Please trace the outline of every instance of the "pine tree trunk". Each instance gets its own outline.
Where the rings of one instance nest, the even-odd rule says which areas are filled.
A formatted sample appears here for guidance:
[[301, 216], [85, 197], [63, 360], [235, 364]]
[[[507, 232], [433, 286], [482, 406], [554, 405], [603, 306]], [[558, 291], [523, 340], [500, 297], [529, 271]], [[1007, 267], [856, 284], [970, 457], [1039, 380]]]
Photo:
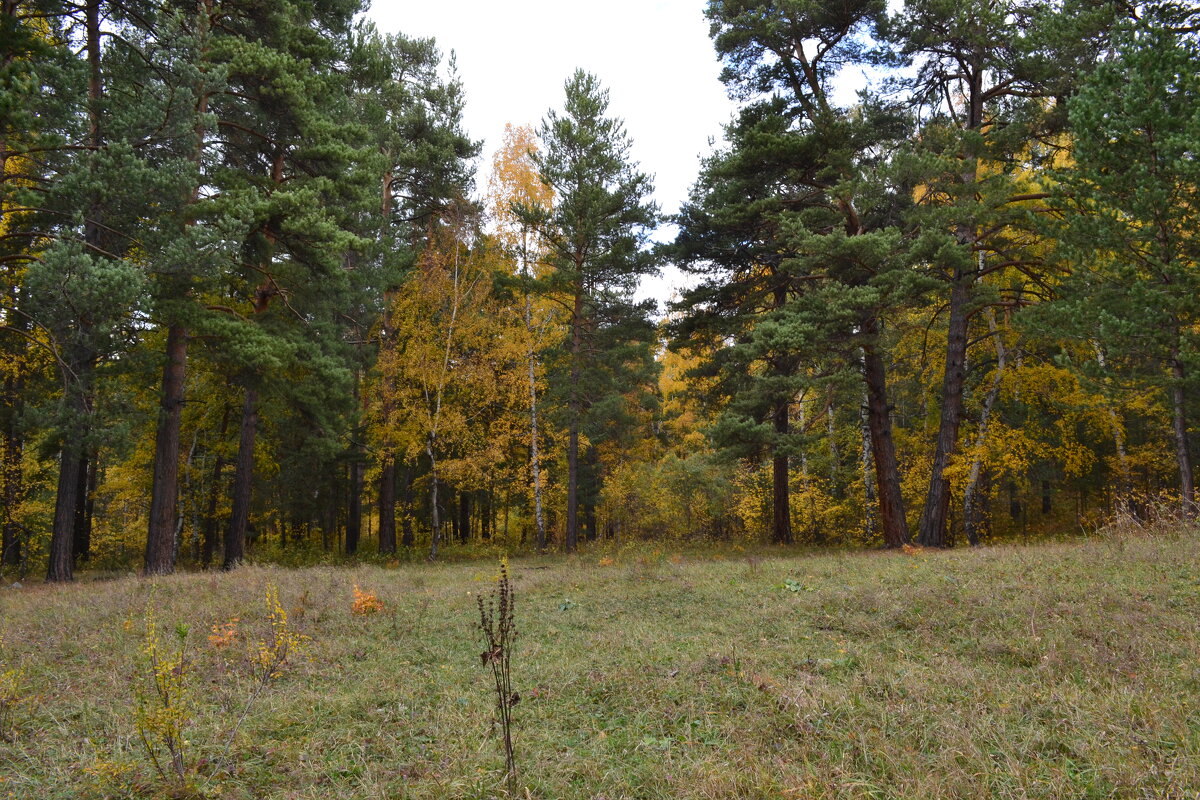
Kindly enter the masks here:
[[570, 553], [576, 550], [578, 535], [578, 491], [579, 439], [577, 423], [574, 417], [570, 420], [568, 435], [568, 470], [567, 509], [565, 547], [566, 552]]
[[3, 452], [0, 458], [0, 477], [3, 481], [3, 490], [0, 495], [0, 566], [17, 566], [22, 558], [20, 525], [16, 517], [17, 510], [24, 494], [23, 471], [23, 442], [17, 426], [17, 414], [20, 390], [20, 383], [16, 377], [10, 376], [5, 379], [5, 428], [3, 432]]
[[412, 477], [412, 466], [406, 463], [402, 471], [403, 493], [403, 507], [404, 511], [402, 519], [402, 536], [401, 543], [404, 548], [412, 548], [415, 544], [415, 540], [412, 522], [413, 508]]
[[[172, 574], [175, 567], [179, 469], [180, 431], [183, 411], [188, 337], [186, 328], [177, 320], [168, 327], [154, 460], [148, 535], [144, 561], [144, 571], [146, 575]], [[196, 117], [192, 161], [198, 168], [203, 156], [206, 134], [204, 115], [208, 112], [209, 94], [202, 82], [197, 86]], [[207, 53], [213, 0], [202, 0], [197, 21], [201, 53]], [[195, 205], [200, 198], [201, 186], [196, 185], [191, 188], [188, 204]], [[185, 297], [189, 290], [185, 284], [178, 292]], [[185, 226], [194, 224], [193, 220], [187, 220]]]
[[356, 554], [361, 536], [362, 518], [363, 464], [355, 451], [349, 466], [349, 474], [347, 522], [345, 545], [345, 554], [350, 555]]
[[980, 507], [980, 489], [983, 467], [981, 450], [986, 440], [991, 414], [999, 395], [1007, 359], [1007, 350], [997, 328], [994, 313], [989, 309], [988, 318], [989, 330], [995, 343], [997, 354], [997, 366], [993, 376], [993, 382], [983, 402], [974, 447], [975, 454], [972, 463], [964, 496], [964, 521], [965, 533], [970, 545], [977, 547], [980, 543], [980, 529], [983, 517]]
[[955, 451], [962, 417], [968, 318], [969, 287], [974, 278], [973, 273], [957, 272], [951, 291], [944, 378], [941, 395], [942, 405], [938, 435], [936, 440], [929, 487], [919, 526], [918, 543], [928, 547], [948, 547], [947, 522], [951, 496], [950, 481], [944, 474]]
[[222, 458], [218, 457], [214, 466], [212, 481], [210, 488], [201, 542], [201, 550], [200, 561], [202, 568], [207, 570], [211, 567], [216, 550], [217, 530], [217, 509], [220, 493], [220, 480], [224, 465]]
[[[218, 454], [214, 463], [206, 513], [204, 519], [204, 527], [201, 546], [201, 564], [204, 569], [210, 569], [216, 551], [218, 522], [217, 509], [221, 491], [221, 480], [225, 465], [225, 458]], [[218, 443], [223, 442], [228, 430], [228, 424], [231, 413], [231, 407], [226, 405], [223, 410], [220, 430], [217, 439]]]
[[1194, 480], [1188, 438], [1185, 391], [1184, 387], [1185, 373], [1179, 349], [1174, 349], [1171, 354], [1171, 364], [1173, 381], [1171, 390], [1173, 417], [1173, 433], [1180, 479], [1181, 509], [1184, 516], [1190, 518], [1195, 517], [1197, 513]]
[[874, 509], [878, 502], [871, 446], [872, 439], [868, 421], [867, 403], [864, 397], [861, 415], [861, 452], [860, 456], [861, 468], [864, 486], [864, 521], [863, 536], [864, 542], [871, 543], [876, 535], [876, 515]]
[[1022, 516], [1022, 509], [1017, 487], [1014, 481], [1010, 481], [1008, 485], [1009, 499], [1009, 512], [1011, 520], [1015, 522], [1020, 521]]
[[567, 513], [565, 539], [565, 550], [569, 553], [576, 551], [578, 538], [578, 513], [579, 427], [581, 422], [582, 408], [579, 396], [580, 388], [580, 361], [582, 357], [583, 313], [583, 293], [579, 292], [575, 295], [571, 324], [572, 335], [569, 398]]
[[[807, 448], [802, 442], [798, 448], [801, 493], [808, 506], [808, 523], [804, 528], [808, 533], [810, 539], [815, 539], [815, 529], [816, 517], [814, 499], [809, 472], [809, 465]], [[808, 424], [805, 403], [807, 391], [801, 393], [797, 403], [797, 421], [802, 432], [807, 432]]]
[[76, 566], [86, 563], [90, 558], [90, 541], [91, 537], [90, 522], [88, 511], [89, 501], [89, 489], [93, 484], [91, 479], [95, 466], [96, 454], [84, 451], [78, 478], [79, 483], [75, 500], [75, 510], [73, 524], [73, 543], [72, 550], [73, 560]]
[[[872, 341], [863, 348], [864, 378], [867, 396], [867, 427], [874, 464], [876, 489], [878, 494], [880, 521], [886, 548], [895, 548], [907, 544], [910, 540], [904, 508], [887, 395], [885, 366], [876, 342]], [[864, 331], [872, 340], [878, 336], [878, 321], [872, 318], [864, 324]]]
[[73, 554], [75, 509], [79, 490], [80, 474], [85, 468], [83, 451], [78, 441], [65, 443], [61, 452], [55, 511], [54, 515], [47, 582], [73, 581]]
[[491, 481], [489, 481], [489, 486], [483, 493], [480, 512], [481, 520], [481, 539], [486, 542], [492, 540], [495, 526], [494, 519], [494, 489]]
[[222, 570], [232, 570], [244, 561], [253, 481], [254, 451], [257, 431], [258, 401], [258, 390], [247, 387], [245, 391], [238, 450], [236, 458], [232, 492], [231, 514], [225, 537]]
[[[0, 491], [0, 566], [18, 566], [22, 559], [22, 533], [17, 514], [25, 492], [23, 468], [24, 441], [19, 426], [19, 414], [22, 403], [24, 386], [23, 364], [18, 360], [17, 368], [4, 377], [2, 399], [3, 441], [0, 445], [0, 481], [3, 487]], [[18, 335], [27, 328], [25, 319], [18, 311], [19, 292], [15, 280], [11, 285], [8, 299], [10, 311], [5, 314], [4, 324], [17, 330]], [[0, 181], [6, 180], [6, 152], [0, 139]], [[15, 9], [5, 3], [4, 14], [15, 13]], [[22, 358], [18, 351], [17, 359]]]
[[378, 551], [382, 554], [391, 554], [396, 552], [395, 508], [396, 504], [395, 477], [395, 459], [385, 456], [381, 469], [378, 494], [379, 528]]
[[829, 473], [830, 491], [833, 497], [839, 500], [844, 497], [844, 487], [839, 479], [839, 475], [841, 464], [841, 457], [836, 435], [836, 413], [834, 407], [833, 390], [831, 386], [828, 391], [825, 411], [826, 415], [826, 430], [830, 461]]
[[156, 441], [148, 536], [143, 569], [147, 575], [171, 574], [175, 569], [174, 552], [175, 521], [178, 493], [178, 475], [181, 421], [184, 401], [184, 381], [187, 351], [187, 335], [182, 325], [177, 324], [169, 326], [166, 346], [167, 358], [163, 373], [160, 408]]
[[[1110, 421], [1120, 477], [1119, 495], [1113, 506], [1117, 508], [1127, 507], [1132, 498], [1132, 472], [1126, 446], [1124, 428], [1116, 409], [1112, 403], [1106, 400], [1105, 403]], [[1105, 352], [1098, 342], [1093, 340], [1092, 344], [1097, 358], [1097, 363], [1107, 380], [1107, 366]]]
[[527, 357], [529, 391], [530, 395], [530, 461], [533, 490], [534, 514], [537, 546], [540, 551], [546, 548], [546, 533], [542, 502], [542, 492], [539, 454], [537, 388], [536, 383], [536, 356], [533, 345], [533, 334], [531, 300], [526, 292], [524, 310], [524, 320], [529, 342]]
[[[978, 275], [974, 263], [968, 266], [958, 265], [954, 267], [951, 284], [945, 365], [941, 398], [941, 413], [928, 490], [918, 529], [918, 544], [931, 547], [947, 547], [951, 545], [947, 529], [951, 495], [950, 483], [944, 474], [956, 449], [963, 411], [963, 399], [968, 341], [969, 307], [973, 287]], [[975, 132], [981, 131], [985, 125], [982, 55], [976, 51], [962, 67], [968, 79], [966, 129]], [[979, 179], [979, 164], [977, 155], [969, 151], [964, 153], [963, 169], [958, 179], [972, 196]], [[961, 247], [970, 249], [978, 242], [973, 220], [959, 219], [956, 235]]]
[[584, 470], [582, 478], [584, 483], [581, 489], [583, 510], [581, 524], [581, 528], [586, 541], [596, 541], [598, 534], [596, 516], [596, 506], [599, 484], [601, 480], [599, 454], [595, 446], [590, 445], [584, 450], [583, 462]]
[[77, 350], [70, 355], [71, 369], [62, 369], [69, 420], [60, 452], [59, 472], [51, 537], [47, 582], [73, 581], [74, 549], [77, 507], [80, 492], [81, 472], [86, 472], [86, 436], [90, 426], [88, 418], [90, 414], [89, 399], [93, 378], [91, 358], [86, 353]]
[[427, 440], [426, 452], [430, 460], [430, 507], [431, 529], [431, 546], [429, 560], [437, 559], [441, 533], [441, 528], [438, 504], [438, 486], [437, 465], [432, 440]]
[[[773, 515], [772, 538], [777, 544], [791, 544], [793, 540], [790, 516], [789, 477], [789, 464], [787, 455], [776, 453], [773, 457], [772, 469], [773, 475], [773, 491], [772, 495]], [[784, 400], [777, 407], [774, 414], [774, 430], [779, 437], [789, 433], [789, 404]]]
[[336, 491], [332, 488], [336, 486], [336, 477], [331, 477], [321, 492], [320, 520], [322, 540], [322, 548], [325, 553], [331, 552], [336, 534], [337, 519], [336, 498]]
[[3, 489], [0, 495], [0, 566], [16, 566], [22, 561], [22, 540], [20, 524], [16, 515], [24, 494], [23, 465], [23, 453], [24, 445], [18, 426], [18, 412], [23, 383], [16, 375], [8, 375], [4, 382], [4, 412], [3, 451], [0, 455], [0, 478], [3, 482]]
[[595, 502], [589, 498], [583, 505], [583, 523], [582, 527], [586, 541], [596, 541], [596, 523]]
[[470, 492], [459, 490], [459, 514], [458, 531], [460, 544], [467, 545], [470, 539], [470, 512], [471, 508], [470, 497]]

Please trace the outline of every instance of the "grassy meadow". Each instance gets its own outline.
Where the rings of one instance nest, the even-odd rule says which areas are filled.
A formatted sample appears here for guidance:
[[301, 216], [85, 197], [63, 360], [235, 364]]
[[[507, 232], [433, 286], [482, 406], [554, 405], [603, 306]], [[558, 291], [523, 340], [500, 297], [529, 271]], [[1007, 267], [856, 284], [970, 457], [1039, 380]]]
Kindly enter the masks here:
[[[1200, 542], [1194, 529], [1152, 535], [1109, 535], [1070, 543], [900, 554], [626, 550], [513, 560], [518, 637], [513, 659], [519, 797], [568, 798], [1194, 798], [1200, 795]], [[0, 589], [1, 672], [10, 675], [0, 753], [0, 799], [156, 797], [263, 798], [478, 798], [507, 796], [489, 672], [481, 664], [476, 597], [494, 586], [494, 562], [396, 566], [245, 568], [230, 574], [186, 574], [153, 581], [130, 578]], [[165, 654], [183, 637], [182, 784], [158, 774], [138, 732], [139, 698], [151, 695], [145, 648], [148, 604]], [[290, 631], [309, 638], [265, 683], [254, 680], [253, 643], [272, 640], [265, 593], [276, 585]], [[377, 613], [353, 614], [354, 586], [383, 602]]]

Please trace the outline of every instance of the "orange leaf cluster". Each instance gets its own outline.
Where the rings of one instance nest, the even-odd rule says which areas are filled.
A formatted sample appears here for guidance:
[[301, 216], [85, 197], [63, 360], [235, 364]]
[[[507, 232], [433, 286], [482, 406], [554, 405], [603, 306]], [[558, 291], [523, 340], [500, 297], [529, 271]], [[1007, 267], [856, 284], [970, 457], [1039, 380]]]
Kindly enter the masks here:
[[211, 632], [207, 640], [212, 648], [220, 650], [230, 646], [237, 639], [239, 618], [233, 616], [228, 622], [222, 623], [214, 623], [211, 627]]
[[384, 603], [372, 592], [364, 592], [356, 583], [353, 590], [354, 592], [354, 598], [351, 610], [354, 615], [365, 616], [373, 614], [384, 610]]

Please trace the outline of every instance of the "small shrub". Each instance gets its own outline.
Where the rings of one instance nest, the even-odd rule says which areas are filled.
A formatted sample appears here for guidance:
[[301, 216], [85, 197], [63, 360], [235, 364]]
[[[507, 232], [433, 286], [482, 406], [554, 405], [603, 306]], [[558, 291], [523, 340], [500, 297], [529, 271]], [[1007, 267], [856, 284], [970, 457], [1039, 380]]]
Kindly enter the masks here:
[[384, 610], [384, 603], [372, 592], [363, 592], [356, 583], [353, 588], [354, 593], [354, 597], [351, 610], [354, 615], [367, 616], [380, 612]]
[[208, 638], [209, 645], [214, 649], [221, 650], [228, 648], [235, 642], [238, 636], [238, 629], [239, 617], [233, 617], [224, 623], [214, 623], [211, 627], [211, 632]]
[[267, 584], [265, 598], [270, 626], [270, 637], [257, 642], [252, 651], [252, 662], [257, 683], [263, 685], [280, 676], [284, 667], [292, 657], [298, 654], [309, 641], [309, 637], [299, 633], [290, 625], [287, 611], [283, 607], [279, 600], [277, 588], [272, 584]]
[[226, 736], [222, 757], [218, 763], [224, 768], [228, 768], [232, 744], [237, 734], [253, 706], [270, 683], [281, 676], [285, 667], [291, 659], [298, 655], [310, 640], [308, 636], [299, 633], [291, 626], [287, 612], [279, 600], [277, 588], [272, 584], [266, 586], [265, 599], [270, 627], [269, 637], [255, 642], [250, 647], [250, 660], [254, 687], [237, 720]]
[[152, 605], [148, 605], [146, 615], [142, 672], [144, 683], [137, 692], [136, 726], [142, 744], [162, 781], [184, 786], [187, 782], [186, 746], [185, 730], [191, 721], [193, 712], [188, 682], [191, 666], [185, 651], [189, 632], [187, 625], [176, 625], [174, 646], [166, 647], [160, 638]]

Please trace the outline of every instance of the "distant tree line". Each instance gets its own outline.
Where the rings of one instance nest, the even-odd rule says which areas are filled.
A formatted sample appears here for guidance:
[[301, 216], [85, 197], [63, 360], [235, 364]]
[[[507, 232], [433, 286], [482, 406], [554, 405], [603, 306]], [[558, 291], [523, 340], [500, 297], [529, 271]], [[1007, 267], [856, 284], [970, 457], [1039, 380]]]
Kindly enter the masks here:
[[[1186, 2], [911, 0], [893, 14], [882, 0], [711, 1], [706, 10], [728, 90], [741, 104], [678, 217], [675, 242], [651, 248], [648, 237], [662, 219], [599, 79], [580, 70], [566, 80], [564, 103], [536, 128], [509, 128], [484, 191], [475, 190], [476, 143], [462, 130], [463, 88], [433, 41], [376, 32], [358, 0], [0, 3], [0, 560], [7, 569], [45, 564], [49, 581], [70, 580], [80, 563], [166, 574], [182, 565], [234, 567], [248, 557], [296, 562], [363, 554], [389, 559], [476, 545], [574, 549], [581, 540], [647, 538], [939, 546], [1086, 526], [1119, 511], [1145, 516], [1166, 508], [1194, 517], [1200, 202], [1200, 15]], [[635, 287], [668, 260], [695, 277], [660, 323]], [[868, 79], [853, 99], [840, 86], [859, 73]]]

